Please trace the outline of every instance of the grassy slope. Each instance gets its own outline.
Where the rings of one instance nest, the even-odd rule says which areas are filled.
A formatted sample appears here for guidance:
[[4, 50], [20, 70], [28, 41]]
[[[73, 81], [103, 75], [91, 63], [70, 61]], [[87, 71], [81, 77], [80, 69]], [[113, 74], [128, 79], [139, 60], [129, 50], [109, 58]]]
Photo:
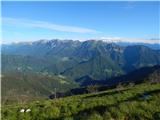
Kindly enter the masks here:
[[[154, 119], [156, 120], [160, 119], [160, 84], [150, 84], [144, 83], [135, 86], [115, 89], [108, 90], [103, 92], [91, 94], [87, 94], [81, 95], [62, 98], [57, 99], [53, 100], [47, 100], [37, 101], [26, 104], [19, 104], [2, 106], [2, 116], [3, 120], [52, 120], [56, 119], [65, 120], [150, 120]], [[18, 111], [22, 108], [30, 108], [32, 112], [26, 113], [21, 113]], [[140, 96], [146, 93], [150, 96], [145, 99]]]
[[25, 99], [29, 99], [33, 97], [38, 97], [48, 98], [48, 96], [52, 94], [53, 91], [54, 93], [54, 88], [57, 88], [57, 92], [62, 91], [66, 91], [72, 88], [77, 87], [75, 83], [71, 81], [66, 78], [64, 78], [50, 74], [39, 73], [33, 72], [29, 72], [25, 73], [17, 71], [12, 71], [14, 72], [10, 72], [2, 74], [2, 102], [6, 102], [6, 100], [12, 101], [19, 101], [23, 98]]

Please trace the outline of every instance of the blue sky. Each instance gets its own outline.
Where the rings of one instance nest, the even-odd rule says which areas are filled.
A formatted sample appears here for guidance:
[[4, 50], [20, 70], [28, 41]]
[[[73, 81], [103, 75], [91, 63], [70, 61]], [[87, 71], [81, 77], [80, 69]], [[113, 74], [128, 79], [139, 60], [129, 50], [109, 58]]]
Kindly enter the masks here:
[[126, 2], [80, 2], [36, 2], [30, 1], [32, 2], [2, 2], [2, 40], [6, 42], [21, 41], [29, 41], [41, 39], [51, 39], [55, 38], [66, 39], [78, 39], [101, 38], [131, 38], [133, 40], [132, 38], [147, 39], [159, 38], [159, 12], [160, 2], [132, 2], [134, 1]]

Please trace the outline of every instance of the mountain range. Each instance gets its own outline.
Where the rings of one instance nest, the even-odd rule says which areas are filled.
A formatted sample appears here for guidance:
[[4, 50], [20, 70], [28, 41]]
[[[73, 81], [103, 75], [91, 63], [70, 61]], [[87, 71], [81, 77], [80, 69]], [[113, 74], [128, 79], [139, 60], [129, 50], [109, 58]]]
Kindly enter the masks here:
[[[127, 74], [137, 69], [144, 67], [151, 67], [155, 65], [160, 65], [160, 50], [156, 50], [146, 46], [142, 45], [123, 46], [115, 43], [98, 40], [77, 41], [73, 40], [61, 40], [55, 39], [53, 40], [42, 40], [31, 42], [25, 42], [10, 44], [6, 44], [2, 45], [2, 87], [3, 83], [7, 89], [11, 88], [12, 94], [13, 89], [17, 88], [17, 85], [23, 86], [26, 85], [26, 89], [33, 89], [30, 91], [48, 91], [45, 93], [49, 94], [48, 90], [49, 91], [53, 91], [55, 87], [60, 91], [64, 91], [65, 88], [69, 89], [74, 87], [81, 86], [85, 86], [84, 82], [87, 82], [87, 86], [89, 81], [99, 81], [106, 80], [123, 75]], [[35, 94], [45, 94], [40, 92]], [[25, 91], [22, 87], [21, 91]], [[40, 87], [33, 87], [37, 85]], [[3, 92], [3, 86], [2, 88], [2, 94]], [[10, 92], [5, 94], [10, 94]]]

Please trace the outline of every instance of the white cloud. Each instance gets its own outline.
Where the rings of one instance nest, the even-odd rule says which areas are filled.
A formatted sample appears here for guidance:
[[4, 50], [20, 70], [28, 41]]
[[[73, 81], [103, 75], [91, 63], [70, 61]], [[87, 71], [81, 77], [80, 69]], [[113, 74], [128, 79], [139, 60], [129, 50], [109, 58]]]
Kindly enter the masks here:
[[39, 28], [48, 29], [56, 31], [69, 32], [84, 33], [97, 33], [98, 31], [92, 29], [80, 27], [73, 26], [61, 25], [48, 22], [42, 21], [32, 20], [16, 18], [11, 18], [6, 17], [2, 18], [2, 24], [16, 25], [19, 26], [26, 27]]
[[129, 38], [115, 37], [101, 37], [100, 39], [107, 42], [121, 42], [134, 43], [141, 43], [154, 44], [160, 44], [160, 39], [149, 39], [135, 38]]
[[[48, 22], [42, 21], [33, 20], [23, 19], [11, 18], [6, 17], [2, 18], [2, 24], [13, 25], [15, 25], [21, 27], [21, 26], [24, 27], [38, 28], [47, 29], [55, 31], [69, 32], [82, 33], [99, 33], [101, 32], [91, 29], [85, 28], [72, 26], [60, 25]], [[82, 41], [91, 40], [89, 39], [102, 40], [108, 42], [120, 42], [137, 43], [141, 43], [156, 44], [160, 44], [160, 39], [148, 39], [134, 38], [118, 37], [109, 37], [91, 38], [87, 38], [82, 36], [82, 38], [58, 38], [61, 39], [73, 39]], [[33, 41], [37, 39], [41, 39], [40, 36], [37, 38], [32, 38], [30, 41]], [[20, 37], [19, 40], [13, 40], [18, 42], [23, 41], [27, 41], [29, 40], [20, 40]], [[48, 37], [44, 39], [52, 39], [52, 36]], [[6, 41], [4, 40], [2, 41], [0, 42], [7, 43], [7, 39]]]

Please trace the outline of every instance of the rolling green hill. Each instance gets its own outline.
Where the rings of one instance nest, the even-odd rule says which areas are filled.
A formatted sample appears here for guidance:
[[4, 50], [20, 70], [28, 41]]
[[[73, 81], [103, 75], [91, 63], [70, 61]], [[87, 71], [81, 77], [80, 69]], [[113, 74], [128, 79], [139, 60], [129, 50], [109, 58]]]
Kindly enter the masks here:
[[[160, 119], [160, 109], [159, 105], [160, 93], [160, 84], [150, 84], [144, 83], [137, 85], [133, 86], [129, 86], [123, 87], [123, 86], [108, 90], [103, 92], [88, 94], [74, 96], [62, 98], [51, 100], [45, 100], [35, 101], [30, 103], [24, 104], [18, 104], [8, 105], [2, 106], [2, 119], [5, 120], [61, 120], [148, 120], [156, 120]], [[21, 109], [29, 109], [32, 111], [28, 112], [20, 112]]]
[[[10, 101], [11, 98], [4, 102], [2, 102], [2, 119], [5, 120], [160, 120], [160, 109], [159, 105], [160, 93], [160, 70], [158, 65], [153, 67], [146, 67], [136, 70], [129, 74], [121, 77], [130, 82], [126, 83], [117, 84], [117, 86], [110, 87], [102, 86], [97, 86], [97, 88], [94, 86], [88, 86], [87, 88], [88, 94], [77, 95], [67, 96], [62, 98], [48, 99], [37, 98], [36, 100], [26, 101], [27, 97], [21, 96], [24, 98], [19, 101]], [[47, 94], [47, 90], [53, 88], [47, 86], [47, 89], [40, 89], [38, 88], [47, 85], [54, 85], [60, 81], [59, 77], [54, 79], [52, 75], [50, 79], [43, 80], [42, 78], [47, 76], [38, 75], [37, 81], [27, 81], [27, 83], [32, 82], [31, 84], [36, 86], [31, 87], [32, 92], [40, 91], [38, 92]], [[23, 90], [29, 89], [30, 86], [25, 85], [21, 83], [17, 83], [22, 80], [15, 80], [18, 82], [10, 84], [11, 86], [8, 86], [8, 89], [13, 88], [11, 87], [16, 84], [20, 85], [19, 88], [24, 88], [18, 92], [24, 92]], [[27, 77], [34, 78], [33, 76], [24, 76], [25, 80], [31, 80]], [[63, 78], [62, 83], [70, 82]], [[28, 112], [21, 112], [22, 109], [29, 110]], [[63, 85], [62, 89], [68, 86]], [[141, 74], [143, 76], [136, 77]], [[13, 98], [14, 97], [14, 93], [12, 93]], [[32, 83], [37, 82], [36, 84], [32, 84]], [[54, 84], [50, 83], [54, 81]], [[32, 94], [29, 91], [28, 94]], [[18, 76], [19, 72], [16, 76]], [[12, 77], [13, 75], [9, 76]]]
[[63, 76], [57, 76], [50, 74], [38, 72], [27, 72], [14, 71], [10, 72], [4, 73], [2, 75], [2, 79], [1, 83], [2, 87], [2, 103], [9, 102], [7, 101], [11, 102], [15, 101], [16, 102], [26, 99], [26, 101], [33, 99], [42, 98], [48, 98], [49, 95], [54, 93], [56, 87], [56, 92], [66, 92], [66, 91], [76, 87], [78, 86], [77, 84], [69, 80]]

